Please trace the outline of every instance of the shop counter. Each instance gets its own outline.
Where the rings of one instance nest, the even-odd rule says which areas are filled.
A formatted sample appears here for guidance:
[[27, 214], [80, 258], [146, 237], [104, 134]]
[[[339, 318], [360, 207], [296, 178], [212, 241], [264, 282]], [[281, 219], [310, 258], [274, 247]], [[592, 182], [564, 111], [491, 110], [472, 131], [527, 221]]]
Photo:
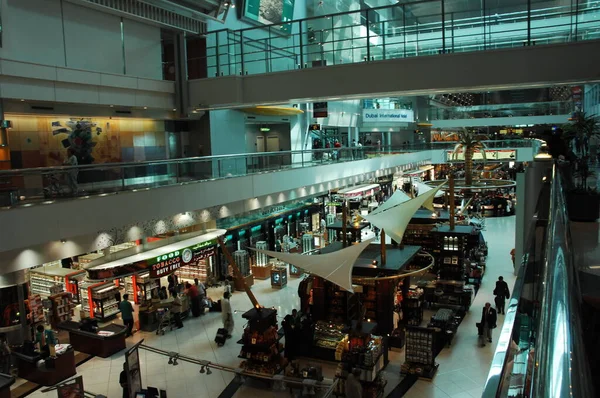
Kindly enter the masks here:
[[67, 351], [55, 358], [47, 358], [44, 365], [38, 367], [38, 363], [42, 358], [41, 354], [35, 353], [30, 355], [15, 351], [12, 354], [15, 359], [19, 377], [37, 384], [45, 386], [52, 386], [66, 379], [76, 375], [76, 369], [74, 351], [71, 347]]
[[126, 348], [125, 339], [127, 329], [124, 325], [112, 324], [99, 328], [97, 333], [80, 330], [81, 323], [70, 321], [59, 323], [58, 328], [69, 332], [70, 343], [74, 350], [96, 356], [106, 358]]
[[10, 389], [11, 385], [14, 384], [15, 378], [9, 375], [0, 373], [0, 398], [11, 398], [11, 394]]

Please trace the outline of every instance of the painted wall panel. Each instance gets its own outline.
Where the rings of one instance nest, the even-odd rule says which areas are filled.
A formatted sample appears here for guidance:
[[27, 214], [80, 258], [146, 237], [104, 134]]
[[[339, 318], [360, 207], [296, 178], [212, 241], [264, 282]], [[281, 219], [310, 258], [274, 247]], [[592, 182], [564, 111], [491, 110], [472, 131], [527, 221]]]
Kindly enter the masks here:
[[124, 20], [124, 38], [126, 69], [126, 74], [141, 77], [162, 80], [161, 37], [160, 28], [130, 20]]
[[65, 62], [61, 16], [60, 2], [56, 0], [2, 0], [2, 48], [0, 48], [0, 57], [9, 59], [55, 66], [65, 66]]
[[65, 2], [63, 6], [65, 40], [67, 57], [67, 67], [72, 68], [99, 71], [108, 73], [123, 74], [123, 50], [121, 36], [120, 18], [110, 14], [101, 13], [97, 11]]

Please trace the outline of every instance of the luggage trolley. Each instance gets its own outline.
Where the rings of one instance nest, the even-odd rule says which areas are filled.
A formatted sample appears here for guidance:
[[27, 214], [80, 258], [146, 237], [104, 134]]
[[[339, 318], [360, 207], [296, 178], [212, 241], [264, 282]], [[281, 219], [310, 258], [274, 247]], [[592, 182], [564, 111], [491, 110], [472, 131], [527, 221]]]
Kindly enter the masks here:
[[164, 335], [166, 330], [173, 330], [173, 326], [171, 320], [171, 311], [167, 308], [158, 308], [157, 311], [158, 323], [158, 327], [156, 333], [158, 335]]

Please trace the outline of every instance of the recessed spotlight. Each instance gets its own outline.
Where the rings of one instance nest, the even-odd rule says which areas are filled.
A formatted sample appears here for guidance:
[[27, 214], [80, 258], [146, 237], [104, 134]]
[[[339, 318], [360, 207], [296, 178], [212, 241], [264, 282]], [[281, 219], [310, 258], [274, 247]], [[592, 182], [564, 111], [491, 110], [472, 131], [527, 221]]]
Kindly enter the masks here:
[[142, 108], [145, 110], [149, 109], [145, 106], [145, 107]]
[[109, 105], [110, 108], [113, 108], [115, 106], [113, 105]]
[[173, 112], [177, 111], [177, 109], [175, 108], [173, 108]]
[[66, 244], [66, 240], [65, 239], [61, 239], [60, 242], [64, 244], [65, 242]]
[[19, 100], [22, 102], [23, 102], [26, 100], [24, 99]]

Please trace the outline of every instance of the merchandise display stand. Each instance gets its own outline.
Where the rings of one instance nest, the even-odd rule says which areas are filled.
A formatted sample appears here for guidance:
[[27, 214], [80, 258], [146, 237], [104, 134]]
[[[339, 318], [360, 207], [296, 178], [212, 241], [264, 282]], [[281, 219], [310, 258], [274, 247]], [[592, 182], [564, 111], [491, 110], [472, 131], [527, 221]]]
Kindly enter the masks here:
[[277, 321], [277, 312], [275, 309], [263, 308], [253, 308], [242, 315], [248, 322], [243, 334], [242, 339], [237, 342], [243, 345], [239, 355], [244, 360], [239, 367], [247, 372], [262, 375], [271, 376], [280, 373], [283, 369], [285, 364], [281, 354], [284, 348], [278, 341], [283, 337], [278, 334]]
[[116, 315], [120, 312], [118, 308], [118, 303], [116, 295], [119, 294], [119, 288], [112, 282], [102, 282], [94, 284], [87, 282], [81, 282], [80, 286], [82, 301], [82, 311], [91, 318], [96, 318], [102, 321], [110, 318]]
[[432, 380], [439, 366], [435, 363], [436, 351], [436, 333], [440, 330], [433, 328], [427, 328], [408, 326], [406, 332], [406, 360], [401, 369], [401, 374], [410, 374], [418, 376], [428, 380]]
[[280, 266], [276, 266], [271, 269], [271, 276], [270, 274], [272, 288], [277, 289], [284, 288], [287, 284], [288, 279], [287, 276], [287, 268]]
[[[268, 256], [265, 254], [260, 252], [256, 252], [256, 264], [251, 267], [254, 278], [262, 280], [269, 279], [271, 276], [271, 272], [272, 266], [269, 262]], [[256, 248], [262, 250], [268, 250], [267, 242], [263, 241], [256, 242]]]
[[422, 323], [423, 319], [423, 308], [424, 294], [423, 289], [419, 288], [416, 286], [411, 286], [405, 299], [402, 304], [402, 309], [404, 317], [403, 319], [404, 323], [408, 326], [418, 326]]
[[[348, 333], [346, 350], [343, 354], [342, 362], [338, 366], [336, 373], [336, 377], [339, 381], [334, 394], [340, 396], [345, 394], [345, 381], [350, 373], [357, 369], [360, 371], [359, 380], [363, 389], [361, 396], [365, 398], [378, 398], [383, 397], [386, 381], [383, 377], [382, 371], [385, 367], [383, 338], [360, 331], [356, 330], [362, 326], [357, 325]], [[363, 324], [369, 328], [373, 325]]]
[[58, 265], [44, 266], [30, 270], [30, 278], [31, 294], [39, 294], [43, 298], [63, 292], [69, 292], [73, 293], [71, 282], [84, 275], [85, 275], [85, 271], [74, 271], [69, 268], [62, 268], [59, 261]]
[[51, 323], [53, 327], [61, 323], [66, 321], [70, 321], [72, 316], [75, 315], [73, 311], [75, 306], [72, 302], [72, 294], [64, 292], [58, 294], [49, 296], [49, 298], [52, 302], [52, 314]]

